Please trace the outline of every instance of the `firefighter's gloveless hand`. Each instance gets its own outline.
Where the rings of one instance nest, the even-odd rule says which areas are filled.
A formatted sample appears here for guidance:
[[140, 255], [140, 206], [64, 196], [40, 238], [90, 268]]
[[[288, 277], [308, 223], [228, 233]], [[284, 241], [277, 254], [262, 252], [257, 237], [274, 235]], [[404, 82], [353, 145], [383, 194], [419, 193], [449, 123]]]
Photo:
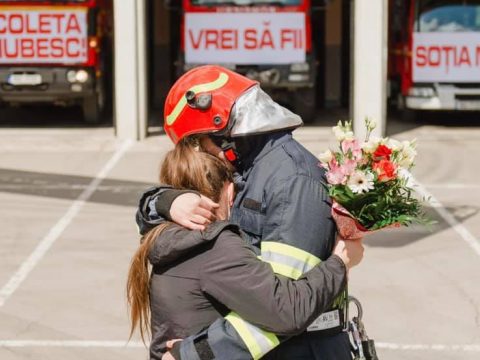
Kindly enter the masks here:
[[191, 230], [204, 230], [204, 227], [216, 219], [214, 212], [219, 206], [219, 205], [203, 195], [202, 196], [192, 193], [186, 193], [177, 197], [173, 202], [170, 209], [170, 216], [173, 221], [179, 225]]
[[350, 269], [360, 263], [363, 257], [364, 253], [363, 239], [351, 240], [345, 240], [339, 237], [338, 237], [333, 253], [341, 258], [347, 268]]

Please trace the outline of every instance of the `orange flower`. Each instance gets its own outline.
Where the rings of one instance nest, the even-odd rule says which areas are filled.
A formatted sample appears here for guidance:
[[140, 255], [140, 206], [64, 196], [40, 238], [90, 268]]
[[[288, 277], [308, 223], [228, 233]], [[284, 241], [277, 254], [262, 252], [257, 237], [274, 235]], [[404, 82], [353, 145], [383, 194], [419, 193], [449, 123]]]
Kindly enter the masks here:
[[396, 171], [397, 169], [395, 165], [391, 161], [384, 159], [381, 160], [373, 163], [373, 167], [372, 165], [373, 170], [377, 172], [379, 181], [384, 182], [394, 179], [396, 176]]

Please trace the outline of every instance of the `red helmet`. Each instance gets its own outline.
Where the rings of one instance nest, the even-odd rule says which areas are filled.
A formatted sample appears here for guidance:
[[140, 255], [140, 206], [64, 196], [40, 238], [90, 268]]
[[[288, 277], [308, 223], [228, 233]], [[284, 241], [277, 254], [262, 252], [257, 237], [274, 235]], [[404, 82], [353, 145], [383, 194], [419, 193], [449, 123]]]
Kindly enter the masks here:
[[227, 128], [232, 108], [239, 96], [258, 83], [237, 73], [219, 66], [206, 65], [192, 69], [179, 78], [170, 90], [167, 96], [164, 109], [164, 128], [166, 133], [175, 144], [184, 137], [194, 134], [217, 132]]

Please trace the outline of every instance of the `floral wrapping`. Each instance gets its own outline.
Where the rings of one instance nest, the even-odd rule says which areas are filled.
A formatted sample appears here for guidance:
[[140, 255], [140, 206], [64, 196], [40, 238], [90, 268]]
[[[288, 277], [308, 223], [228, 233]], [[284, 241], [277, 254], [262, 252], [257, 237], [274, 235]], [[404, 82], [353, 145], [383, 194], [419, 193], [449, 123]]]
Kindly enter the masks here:
[[[368, 230], [357, 221], [345, 208], [335, 201], [333, 201], [332, 208], [332, 216], [336, 224], [338, 232], [341, 237], [346, 240], [355, 240], [360, 239], [367, 235], [376, 232], [382, 229], [374, 230]], [[401, 223], [396, 223], [386, 227], [387, 228], [397, 228], [401, 226]]]

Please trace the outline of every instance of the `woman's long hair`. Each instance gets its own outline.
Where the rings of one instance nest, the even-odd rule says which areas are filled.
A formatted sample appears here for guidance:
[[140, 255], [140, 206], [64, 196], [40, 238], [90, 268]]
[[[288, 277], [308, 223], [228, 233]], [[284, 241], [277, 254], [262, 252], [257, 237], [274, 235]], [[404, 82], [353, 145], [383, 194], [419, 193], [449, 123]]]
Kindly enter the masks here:
[[[197, 150], [194, 143], [190, 140], [185, 140], [178, 143], [174, 149], [168, 152], [161, 166], [160, 173], [160, 183], [170, 185], [176, 189], [186, 189], [193, 190], [218, 202], [226, 182], [233, 182], [233, 176], [225, 162], [211, 155]], [[146, 334], [150, 334], [150, 299], [149, 295], [150, 285], [150, 274], [148, 256], [154, 242], [169, 225], [168, 222], [155, 227], [141, 238], [141, 244], [132, 258], [127, 281], [127, 302], [129, 307], [131, 324], [130, 333], [130, 338], [138, 326], [143, 342]]]

